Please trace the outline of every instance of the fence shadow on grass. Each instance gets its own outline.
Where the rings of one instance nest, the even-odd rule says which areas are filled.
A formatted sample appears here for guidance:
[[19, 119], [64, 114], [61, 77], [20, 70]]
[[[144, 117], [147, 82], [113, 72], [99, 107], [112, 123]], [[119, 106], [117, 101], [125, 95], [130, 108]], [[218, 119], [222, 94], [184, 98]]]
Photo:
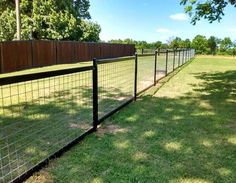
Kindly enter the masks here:
[[199, 86], [193, 86], [193, 92], [187, 93], [181, 97], [172, 98], [162, 97], [157, 97], [149, 95], [144, 96], [124, 110], [110, 118], [101, 128], [106, 129], [106, 126], [113, 125], [117, 125], [117, 128], [124, 129], [115, 134], [107, 131], [104, 136], [94, 135], [87, 139], [85, 143], [75, 148], [65, 156], [57, 160], [57, 166], [48, 169], [52, 176], [51, 179], [56, 182], [112, 182], [115, 180], [118, 182], [185, 182], [235, 182], [236, 178], [236, 150], [235, 133], [236, 129], [235, 122], [236, 115], [235, 110], [236, 71], [230, 71], [223, 73], [216, 73], [212, 74], [202, 73], [195, 74], [195, 76], [203, 81]]

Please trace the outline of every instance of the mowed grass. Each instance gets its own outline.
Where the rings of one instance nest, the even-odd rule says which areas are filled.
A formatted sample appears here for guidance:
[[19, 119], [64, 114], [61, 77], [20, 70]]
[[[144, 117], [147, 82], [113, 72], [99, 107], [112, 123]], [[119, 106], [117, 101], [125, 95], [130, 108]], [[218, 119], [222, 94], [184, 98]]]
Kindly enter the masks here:
[[51, 162], [49, 166], [30, 178], [26, 183], [37, 182], [68, 182], [72, 183], [83, 182], [87, 183], [126, 182], [151, 182], [186, 183], [231, 183], [236, 182], [236, 114], [235, 110], [236, 100], [236, 60], [203, 58], [196, 59], [182, 69], [175, 72], [167, 78], [163, 80], [158, 86], [153, 88], [143, 96], [139, 98], [137, 102], [133, 103], [104, 122], [97, 132], [89, 137], [66, 153], [60, 158]]
[[[61, 76], [31, 81], [4, 86], [0, 86], [0, 182], [7, 182], [20, 175], [61, 148], [68, 143], [92, 127], [92, 71], [86, 71], [86, 72], [70, 74]], [[98, 65], [99, 115], [99, 119], [106, 114], [131, 98], [134, 94], [134, 59], [128, 59], [124, 61]], [[154, 56], [139, 57], [138, 64], [138, 92], [154, 83]], [[1, 76], [4, 77], [59, 69], [91, 65], [91, 62], [79, 64], [47, 67], [12, 73]], [[165, 61], [164, 57], [159, 57], [158, 62], [158, 67], [165, 68]]]

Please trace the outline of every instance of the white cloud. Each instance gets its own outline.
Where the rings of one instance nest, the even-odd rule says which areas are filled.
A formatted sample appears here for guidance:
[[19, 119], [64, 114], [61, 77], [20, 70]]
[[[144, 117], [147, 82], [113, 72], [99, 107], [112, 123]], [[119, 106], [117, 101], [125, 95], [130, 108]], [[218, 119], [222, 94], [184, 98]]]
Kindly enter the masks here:
[[170, 15], [170, 19], [177, 21], [184, 21], [188, 20], [188, 16], [186, 14], [182, 13], [177, 13], [179, 14]]
[[159, 33], [171, 33], [172, 31], [168, 29], [164, 28], [158, 28], [157, 31]]

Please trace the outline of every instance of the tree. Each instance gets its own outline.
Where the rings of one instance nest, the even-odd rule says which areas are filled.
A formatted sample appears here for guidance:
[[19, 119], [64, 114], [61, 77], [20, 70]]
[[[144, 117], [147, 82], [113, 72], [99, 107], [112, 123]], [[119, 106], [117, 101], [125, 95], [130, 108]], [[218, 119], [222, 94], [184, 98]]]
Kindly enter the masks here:
[[192, 17], [192, 21], [191, 22], [195, 25], [197, 21], [198, 21], [202, 18], [204, 18], [208, 20], [211, 23], [215, 21], [220, 21], [224, 15], [224, 11], [227, 6], [230, 5], [236, 7], [236, 0], [181, 0], [181, 4], [185, 6], [185, 11]]
[[153, 43], [152, 44], [152, 48], [157, 49], [161, 47], [162, 43], [161, 41], [157, 41]]
[[236, 54], [236, 39], [233, 43], [233, 55], [235, 58]]
[[201, 54], [202, 54], [206, 53], [207, 45], [207, 41], [206, 37], [201, 35], [197, 35], [193, 40], [192, 42], [192, 46], [196, 51], [196, 53]]
[[233, 46], [233, 44], [230, 38], [228, 37], [227, 37], [223, 39], [220, 44], [220, 49], [221, 51], [225, 51], [229, 49]]
[[8, 40], [12, 40], [14, 36], [16, 33], [16, 22], [15, 13], [9, 9], [6, 9], [0, 16], [0, 41]]
[[161, 49], [168, 49], [169, 48], [168, 44], [164, 43], [163, 42], [160, 48]]
[[[86, 20], [90, 19], [89, 8], [90, 7], [89, 0], [33, 0], [21, 0], [20, 3], [21, 10], [22, 30], [22, 39], [46, 39], [69, 40], [80, 40], [84, 41], [83, 39], [87, 40], [88, 38], [93, 37], [92, 41], [97, 41], [100, 39], [96, 36], [91, 36], [93, 31], [93, 35], [100, 33], [100, 27], [98, 24], [94, 24]], [[13, 40], [16, 36], [16, 24], [14, 23], [15, 19], [15, 8], [14, 1], [10, 0], [1, 0], [0, 5], [0, 40]], [[91, 32], [90, 27], [92, 30]]]
[[190, 39], [185, 39], [187, 40], [182, 40], [180, 43], [180, 48], [191, 48], [191, 43]]
[[96, 42], [100, 40], [99, 35], [101, 31], [101, 26], [100, 28], [99, 24], [91, 22], [92, 21], [84, 21], [84, 19], [81, 23], [81, 29], [83, 33], [81, 37], [81, 40], [86, 41], [92, 42]]
[[170, 48], [174, 49], [179, 48], [180, 48], [180, 47], [182, 40], [181, 38], [177, 37], [173, 39], [170, 43]]
[[210, 49], [211, 54], [214, 55], [216, 54], [217, 45], [217, 41], [216, 37], [212, 36], [208, 39], [208, 46]]

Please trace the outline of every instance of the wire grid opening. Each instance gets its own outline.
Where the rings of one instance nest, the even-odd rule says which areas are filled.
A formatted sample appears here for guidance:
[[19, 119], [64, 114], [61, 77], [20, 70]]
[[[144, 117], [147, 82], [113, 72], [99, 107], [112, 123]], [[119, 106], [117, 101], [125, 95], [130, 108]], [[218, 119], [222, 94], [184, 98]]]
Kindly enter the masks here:
[[137, 69], [138, 67], [137, 74], [137, 92], [140, 92], [154, 84], [154, 73], [155, 59], [155, 55], [151, 55], [153, 56], [138, 56], [138, 60]]
[[173, 65], [174, 69], [176, 69], [178, 66], [178, 53], [176, 50], [173, 54], [173, 58], [174, 56], [173, 61], [174, 62]]
[[134, 80], [135, 64], [134, 59], [126, 59], [128, 60], [109, 63], [98, 64], [98, 113], [99, 119], [100, 119], [110, 112], [116, 109], [123, 104], [132, 98], [133, 98], [134, 94]]
[[181, 64], [182, 66], [185, 62], [185, 53], [182, 49], [181, 54]]
[[178, 51], [178, 65], [181, 66], [182, 64], [182, 51]]
[[157, 56], [157, 62], [156, 75], [156, 79], [158, 80], [164, 77], [166, 73], [166, 53], [159, 53]]
[[169, 73], [173, 71], [174, 57], [174, 52], [170, 51], [172, 52], [168, 52], [168, 61], [167, 65], [168, 63], [167, 69], [167, 73]]
[[83, 72], [30, 81], [2, 86], [0, 86], [0, 182], [2, 183], [9, 182], [27, 171], [72, 141], [92, 127], [92, 70]]

